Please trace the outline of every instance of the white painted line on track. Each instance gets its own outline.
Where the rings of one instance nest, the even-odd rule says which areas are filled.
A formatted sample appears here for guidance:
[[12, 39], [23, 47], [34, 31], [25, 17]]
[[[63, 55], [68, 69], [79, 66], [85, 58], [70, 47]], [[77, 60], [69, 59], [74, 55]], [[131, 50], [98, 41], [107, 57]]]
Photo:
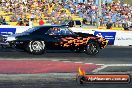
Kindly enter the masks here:
[[108, 66], [132, 66], [132, 64], [105, 64]]
[[60, 61], [58, 60], [50, 60], [53, 61]]
[[111, 66], [116, 66], [114, 67], [121, 66], [123, 67], [128, 66], [132, 66], [132, 64], [106, 64], [105, 66], [105, 64], [99, 68], [96, 69], [91, 72], [99, 72], [99, 71]]
[[105, 65], [101, 66], [101, 67], [94, 70], [91, 72], [97, 72], [107, 67], [108, 66]]
[[84, 63], [82, 62], [73, 62], [76, 63]]
[[64, 62], [72, 62], [70, 61], [61, 61]]
[[[106, 64], [96, 64], [97, 65], [101, 65], [102, 66]], [[92, 63], [94, 64], [96, 63]]]
[[83, 63], [86, 64], [95, 64], [93, 63]]

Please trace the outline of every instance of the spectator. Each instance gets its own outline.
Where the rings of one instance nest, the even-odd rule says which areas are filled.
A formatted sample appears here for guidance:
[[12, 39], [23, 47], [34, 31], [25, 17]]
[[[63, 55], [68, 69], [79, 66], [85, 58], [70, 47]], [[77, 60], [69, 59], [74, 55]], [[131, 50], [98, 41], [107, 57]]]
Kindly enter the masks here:
[[17, 25], [20, 26], [24, 26], [24, 24], [22, 20], [21, 20], [19, 21], [18, 21]]
[[4, 18], [2, 17], [4, 16], [0, 16], [0, 23], [3, 23]]
[[106, 25], [107, 30], [108, 29], [111, 29], [112, 27], [112, 22], [110, 20]]
[[[11, 21], [15, 21], [19, 23], [20, 20], [24, 20], [23, 16], [21, 16], [21, 14], [26, 15], [28, 19], [31, 18], [34, 23], [34, 20], [40, 20], [37, 18], [42, 17], [50, 17], [51, 23], [55, 23], [53, 22], [60, 23], [57, 21], [65, 20], [63, 19], [68, 19], [72, 17], [72, 14], [76, 15], [74, 16], [79, 16], [87, 20], [87, 22], [92, 24], [93, 25], [96, 23], [98, 7], [95, 1], [96, 0], [82, 0], [78, 2], [78, 1], [73, 0], [73, 2], [69, 0], [62, 0], [62, 2], [58, 2], [58, 0], [53, 0], [47, 1], [45, 0], [45, 2], [42, 0], [22, 0], [22, 3], [21, 0], [2, 0], [0, 3], [0, 5], [2, 9], [2, 11], [9, 12], [13, 13], [10, 15]], [[105, 25], [109, 22], [110, 18], [114, 24], [114, 26], [118, 25], [123, 24], [122, 26], [124, 26], [124, 21], [122, 20], [125, 20], [125, 22], [129, 22], [130, 25], [132, 21], [131, 15], [132, 17], [132, 6], [127, 4], [122, 5], [121, 2], [109, 2], [106, 0], [104, 0], [102, 4], [102, 16], [100, 17], [102, 26], [103, 25]], [[68, 11], [62, 11], [63, 8], [68, 9], [66, 10], [70, 11], [70, 14], [66, 12]], [[1, 18], [3, 17], [0, 17], [0, 21], [2, 21]], [[82, 3], [79, 3], [80, 2]]]
[[29, 26], [29, 21], [26, 19], [24, 19], [24, 24], [25, 26]]
[[31, 19], [29, 21], [29, 26], [32, 27], [33, 25], [33, 23]]

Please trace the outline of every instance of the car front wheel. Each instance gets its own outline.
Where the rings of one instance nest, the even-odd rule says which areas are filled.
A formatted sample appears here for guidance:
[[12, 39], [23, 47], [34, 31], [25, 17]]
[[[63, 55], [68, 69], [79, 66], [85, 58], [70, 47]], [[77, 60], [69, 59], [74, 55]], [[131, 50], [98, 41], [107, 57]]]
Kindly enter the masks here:
[[93, 56], [99, 53], [99, 44], [95, 42], [90, 42], [92, 43], [88, 43], [86, 46], [86, 50], [85, 53], [89, 55], [92, 55]]
[[44, 53], [45, 49], [45, 45], [44, 41], [30, 41], [27, 47], [27, 50], [29, 53], [39, 55]]

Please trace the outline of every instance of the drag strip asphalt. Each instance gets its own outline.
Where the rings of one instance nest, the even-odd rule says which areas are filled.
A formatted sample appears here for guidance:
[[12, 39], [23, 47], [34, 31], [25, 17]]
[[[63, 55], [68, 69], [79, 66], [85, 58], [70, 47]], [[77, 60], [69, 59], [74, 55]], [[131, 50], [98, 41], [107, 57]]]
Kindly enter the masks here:
[[132, 64], [132, 47], [127, 47], [113, 46], [109, 46], [105, 49], [101, 50], [99, 54], [95, 56], [90, 56], [84, 53], [73, 53], [69, 51], [56, 51], [58, 50], [53, 51], [49, 51], [46, 53], [42, 55], [34, 55], [26, 53], [26, 52], [14, 50], [15, 49], [0, 49], [0, 59], [4, 60], [9, 59], [18, 59], [16, 60], [23, 59], [21, 60], [26, 59], [34, 60], [32, 59], [38, 60], [36, 59], [45, 60], [56, 60], [63, 61], [80, 62], [86, 63], [103, 64]]
[[77, 83], [76, 80], [76, 74], [65, 74], [55, 73], [53, 74], [44, 74], [30, 75], [26, 75], [28, 74], [24, 75], [23, 74], [17, 75], [0, 75], [0, 88], [118, 88], [116, 87], [123, 88], [131, 88], [132, 84], [132, 83], [127, 83], [123, 84], [117, 83], [119, 84], [114, 83], [116, 84], [110, 83], [101, 83], [103, 84], [97, 83], [92, 83], [84, 84], [82, 85]]
[[[132, 47], [126, 47], [112, 46], [108, 46], [107, 48], [102, 50], [97, 56], [89, 56], [83, 53], [73, 53], [69, 51], [49, 51], [46, 53], [42, 55], [32, 55], [22, 51], [17, 51], [13, 49], [0, 49], [0, 61], [2, 61], [5, 63], [9, 61], [10, 62], [11, 60], [11, 63], [7, 65], [10, 66], [8, 67], [13, 66], [13, 63], [21, 61], [39, 61], [44, 61], [58, 62], [62, 64], [62, 63], [83, 64], [84, 66], [89, 65], [97, 65], [102, 66], [95, 69], [92, 69], [94, 74], [106, 74], [104, 73], [110, 74], [114, 74], [112, 73], [118, 74], [123, 72], [123, 74], [128, 74], [132, 75], [131, 73], [132, 71]], [[71, 73], [65, 73], [61, 72], [63, 73], [51, 73], [31, 74], [0, 74], [0, 88], [118, 88], [116, 87], [123, 88], [131, 88], [132, 86], [132, 81], [131, 83], [121, 84], [110, 84], [112, 83], [104, 84], [85, 84], [83, 85], [77, 84], [76, 79], [77, 72]], [[2, 62], [1, 62], [1, 66], [4, 68], [6, 67], [6, 64], [4, 64], [2, 66]], [[63, 66], [62, 70], [64, 68]], [[31, 66], [26, 66], [29, 67]]]

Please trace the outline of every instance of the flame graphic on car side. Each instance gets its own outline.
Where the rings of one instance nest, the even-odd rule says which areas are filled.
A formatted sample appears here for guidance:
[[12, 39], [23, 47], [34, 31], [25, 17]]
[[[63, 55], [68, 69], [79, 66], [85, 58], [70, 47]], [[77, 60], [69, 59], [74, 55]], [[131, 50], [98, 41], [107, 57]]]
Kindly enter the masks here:
[[68, 37], [64, 37], [66, 38], [61, 38], [63, 42], [63, 45], [61, 41], [60, 45], [61, 44], [65, 47], [69, 47], [69, 46], [74, 44], [76, 46], [84, 45], [87, 44], [87, 43], [90, 38], [88, 36], [88, 38], [76, 37], [78, 38]]

